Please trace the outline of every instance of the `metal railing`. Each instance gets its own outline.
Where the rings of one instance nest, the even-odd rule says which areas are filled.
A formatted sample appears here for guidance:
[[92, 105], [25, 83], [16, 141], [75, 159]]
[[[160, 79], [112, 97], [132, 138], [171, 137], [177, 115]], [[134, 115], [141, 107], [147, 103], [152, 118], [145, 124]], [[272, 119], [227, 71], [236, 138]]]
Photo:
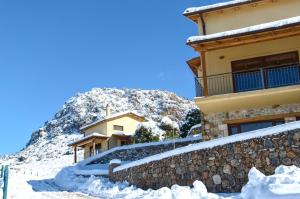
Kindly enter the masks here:
[[[227, 73], [209, 76], [206, 77], [207, 85], [208, 96], [215, 95], [230, 93], [234, 93], [265, 89], [294, 85], [300, 84], [300, 66], [298, 62], [294, 64], [279, 66], [265, 67], [258, 69], [231, 73]], [[196, 90], [196, 96], [199, 97], [204, 96], [204, 87], [203, 89], [204, 82], [204, 78], [195, 78]]]
[[[3, 164], [1, 167], [0, 177], [0, 181], [1, 179], [3, 183], [2, 188], [3, 188], [2, 193], [2, 197], [3, 199], [7, 199], [8, 193], [8, 182], [9, 172], [9, 168], [6, 164], [5, 167]], [[1, 192], [1, 188], [0, 186], [0, 190]]]

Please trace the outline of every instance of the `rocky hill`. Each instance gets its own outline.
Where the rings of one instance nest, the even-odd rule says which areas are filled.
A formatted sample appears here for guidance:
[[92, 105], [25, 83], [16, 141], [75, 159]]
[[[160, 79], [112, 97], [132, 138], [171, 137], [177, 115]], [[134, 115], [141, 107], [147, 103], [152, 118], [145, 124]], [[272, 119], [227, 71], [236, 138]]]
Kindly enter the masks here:
[[105, 108], [107, 104], [110, 104], [113, 113], [115, 113], [130, 110], [137, 112], [156, 122], [160, 121], [163, 116], [172, 115], [179, 124], [182, 122], [187, 112], [195, 107], [194, 103], [187, 99], [178, 96], [172, 92], [157, 90], [120, 89], [102, 88], [95, 88], [88, 92], [84, 93], [80, 93], [66, 101], [62, 108], [55, 114], [54, 118], [46, 122], [40, 129], [33, 133], [26, 147], [18, 153], [8, 158], [14, 161], [27, 162], [33, 160], [39, 160], [47, 158], [53, 158], [61, 156], [63, 154], [68, 154], [72, 153], [71, 148], [67, 146], [68, 143], [76, 139], [80, 136], [79, 129], [82, 125], [90, 123], [105, 116]]

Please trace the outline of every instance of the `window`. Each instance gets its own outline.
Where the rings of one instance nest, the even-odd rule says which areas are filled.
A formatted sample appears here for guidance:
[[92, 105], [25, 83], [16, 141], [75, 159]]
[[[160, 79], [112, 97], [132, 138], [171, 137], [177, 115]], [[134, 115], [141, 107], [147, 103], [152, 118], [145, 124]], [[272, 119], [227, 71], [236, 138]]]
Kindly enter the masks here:
[[247, 123], [233, 124], [229, 125], [229, 134], [232, 135], [247, 132], [256, 130], [260, 129], [274, 126], [282, 124], [284, 124], [284, 120], [283, 119], [280, 119], [276, 120], [265, 121], [253, 122]]
[[300, 121], [300, 117], [296, 117], [296, 121]]
[[117, 125], [113, 125], [113, 129], [119, 131], [123, 131], [124, 129], [124, 127], [122, 126]]
[[120, 142], [121, 146], [128, 145], [131, 143], [127, 140], [121, 140]]

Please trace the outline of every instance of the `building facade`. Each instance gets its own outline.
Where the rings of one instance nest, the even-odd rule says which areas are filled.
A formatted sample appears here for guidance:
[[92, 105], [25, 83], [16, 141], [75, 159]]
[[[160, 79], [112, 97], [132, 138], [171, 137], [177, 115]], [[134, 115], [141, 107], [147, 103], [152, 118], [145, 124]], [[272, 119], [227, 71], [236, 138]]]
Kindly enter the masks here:
[[142, 122], [147, 122], [146, 118], [134, 112], [129, 111], [127, 112], [122, 112], [115, 114], [111, 115], [110, 107], [107, 105], [106, 112], [106, 118], [99, 120], [87, 125], [80, 128], [83, 138], [76, 141], [68, 145], [74, 147], [74, 161], [77, 162], [77, 150], [79, 147], [84, 149], [84, 159], [98, 154], [102, 152], [110, 149], [116, 147], [130, 144], [133, 142], [132, 137], [136, 130], [138, 125]]
[[187, 62], [195, 76], [196, 88], [197, 95], [195, 101], [202, 113], [202, 129], [210, 139], [249, 131], [272, 126], [300, 119], [300, 67], [299, 63], [300, 43], [300, 1], [296, 0], [250, 0], [246, 1], [230, 1], [223, 3], [201, 7], [188, 8], [183, 14], [198, 25], [199, 35], [188, 38], [187, 44], [199, 53], [199, 57], [193, 58]]

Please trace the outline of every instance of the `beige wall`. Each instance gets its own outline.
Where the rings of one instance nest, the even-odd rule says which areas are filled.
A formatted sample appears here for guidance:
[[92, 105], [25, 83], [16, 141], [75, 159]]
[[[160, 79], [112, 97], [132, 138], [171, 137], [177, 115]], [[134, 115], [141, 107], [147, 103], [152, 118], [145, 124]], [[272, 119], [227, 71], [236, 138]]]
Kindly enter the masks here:
[[132, 117], [128, 116], [124, 116], [124, 117], [114, 120], [107, 122], [107, 135], [110, 136], [113, 134], [111, 133], [120, 132], [113, 129], [113, 126], [116, 125], [125, 127], [123, 132], [130, 133], [134, 133], [137, 127], [140, 122]]
[[[298, 51], [300, 57], [300, 36], [296, 36], [294, 37], [280, 39], [264, 42], [253, 44], [246, 45], [218, 50], [213, 51], [209, 51], [206, 53], [207, 71], [207, 76], [219, 74], [227, 73], [231, 72], [231, 62], [233, 61], [262, 56], [276, 54], [286, 52], [294, 51]], [[218, 87], [224, 89], [226, 88], [229, 93], [233, 90], [231, 78], [227, 76], [228, 82], [225, 85], [223, 79], [218, 85]], [[212, 82], [216, 80], [210, 81], [208, 78], [209, 95], [213, 95], [218, 92]], [[199, 77], [202, 77], [201, 72], [199, 72]], [[220, 56], [224, 56], [224, 59], [220, 59]]]
[[83, 131], [85, 132], [85, 136], [87, 136], [93, 133], [101, 133], [99, 134], [107, 135], [107, 123], [99, 123], [101, 124], [97, 124], [97, 125]]
[[[300, 0], [278, 0], [272, 1], [270, 0], [260, 3], [259, 2], [255, 8], [253, 5], [244, 5], [237, 8], [229, 8], [222, 11], [217, 11], [204, 14], [204, 18], [206, 23], [206, 28], [207, 34], [242, 28], [255, 25], [274, 21], [288, 18], [300, 15]], [[202, 24], [198, 22], [200, 36], [202, 33]]]
[[98, 124], [95, 126], [85, 130], [83, 131], [87, 134], [84, 135], [87, 136], [92, 133], [97, 132], [95, 133], [100, 133], [104, 135], [110, 136], [113, 134], [111, 133], [120, 132], [113, 129], [113, 126], [116, 125], [125, 127], [123, 132], [130, 133], [134, 133], [136, 129], [138, 124], [141, 122], [130, 116], [125, 116], [120, 118], [106, 122], [105, 122]]
[[[110, 137], [110, 138], [108, 142], [104, 140], [101, 142], [102, 148], [103, 150], [107, 150], [109, 146], [109, 148], [120, 146], [121, 142], [117, 137], [111, 135], [114, 133], [119, 132], [121, 132], [113, 129], [113, 125], [123, 126], [123, 132], [128, 133], [132, 133], [132, 135], [133, 135], [138, 125], [141, 121], [138, 120], [130, 116], [125, 116], [120, 118], [106, 122], [101, 123], [97, 125], [85, 130], [85, 136], [87, 136], [93, 133], [99, 133]], [[84, 149], [84, 158], [86, 158], [90, 156], [89, 152], [89, 148], [92, 146], [92, 142], [91, 144], [85, 146]]]

